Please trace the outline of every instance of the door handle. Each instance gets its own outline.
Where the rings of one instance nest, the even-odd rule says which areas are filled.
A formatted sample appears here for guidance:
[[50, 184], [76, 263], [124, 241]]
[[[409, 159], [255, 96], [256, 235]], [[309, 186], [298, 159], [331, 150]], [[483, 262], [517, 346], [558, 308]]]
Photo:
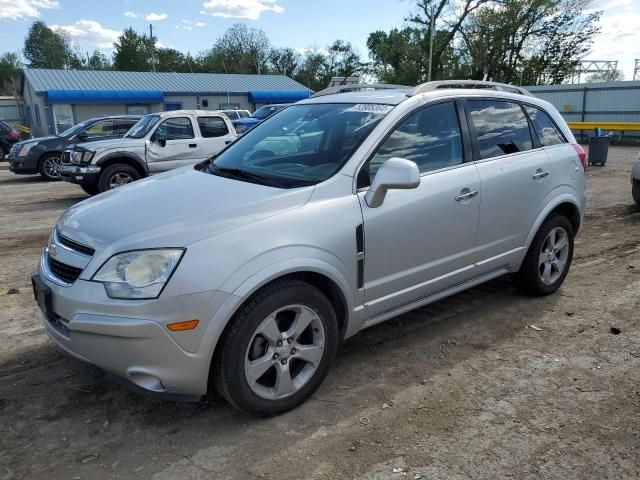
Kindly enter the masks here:
[[531, 177], [535, 180], [543, 178], [549, 175], [549, 172], [545, 171], [543, 171], [540, 169], [538, 169], [534, 175]]
[[457, 196], [455, 198], [456, 201], [463, 201], [474, 197], [479, 193], [476, 189], [476, 191], [469, 191], [465, 193], [461, 193]]
[[197, 146], [197, 144], [193, 143], [195, 144], [189, 144], [189, 148], [196, 148]]

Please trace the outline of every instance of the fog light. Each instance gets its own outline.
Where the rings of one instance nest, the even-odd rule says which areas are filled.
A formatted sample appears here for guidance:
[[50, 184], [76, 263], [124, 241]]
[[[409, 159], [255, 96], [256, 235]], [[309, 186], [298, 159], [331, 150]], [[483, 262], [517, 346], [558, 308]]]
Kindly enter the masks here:
[[183, 331], [192, 330], [196, 328], [200, 320], [190, 320], [168, 324], [167, 328], [172, 331]]

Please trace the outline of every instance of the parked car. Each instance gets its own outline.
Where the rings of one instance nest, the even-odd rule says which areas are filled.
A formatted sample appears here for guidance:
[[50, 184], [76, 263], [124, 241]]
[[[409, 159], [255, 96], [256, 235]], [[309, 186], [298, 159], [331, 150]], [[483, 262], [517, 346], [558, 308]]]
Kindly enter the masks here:
[[[230, 404], [249, 414], [272, 415], [291, 409], [307, 399], [321, 383], [333, 362], [339, 341], [390, 318], [508, 273], [525, 292], [534, 295], [550, 295], [562, 285], [571, 265], [574, 241], [585, 211], [585, 154], [556, 108], [521, 89], [483, 82], [483, 89], [441, 89], [438, 81], [412, 88], [340, 93], [335, 88], [294, 105], [248, 132], [211, 160], [144, 180], [75, 205], [65, 212], [55, 227], [33, 282], [44, 324], [54, 341], [70, 354], [101, 367], [143, 391], [173, 399], [194, 399], [206, 393], [210, 378]], [[263, 143], [294, 133], [302, 125], [322, 138], [311, 150], [264, 153]], [[148, 117], [134, 131], [148, 131]]]
[[99, 140], [121, 138], [142, 116], [122, 115], [120, 116], [106, 116], [93, 118], [79, 123], [58, 135], [49, 136], [23, 141], [15, 144], [11, 150], [10, 157], [10, 170], [17, 174], [39, 174], [49, 180], [60, 180], [61, 155], [63, 151], [77, 144]]
[[11, 147], [20, 140], [20, 134], [17, 130], [7, 123], [1, 120], [0, 121], [0, 160], [3, 160], [5, 156], [9, 154]]
[[219, 112], [226, 114], [231, 121], [250, 117], [251, 113], [247, 110], [241, 110], [237, 109], [239, 110], [219, 110]]
[[238, 134], [243, 134], [272, 115], [289, 106], [291, 104], [275, 104], [271, 105], [266, 105], [258, 109], [249, 117], [236, 120], [231, 119], [235, 129]]
[[84, 191], [92, 195], [112, 189], [150, 175], [203, 161], [218, 153], [237, 137], [232, 124], [226, 115], [216, 112], [193, 110], [178, 110], [147, 115], [143, 117], [120, 139], [91, 142], [76, 146], [64, 152], [60, 172], [63, 180], [80, 185]]
[[640, 206], [640, 152], [636, 157], [632, 169], [631, 173], [632, 195], [635, 202]]

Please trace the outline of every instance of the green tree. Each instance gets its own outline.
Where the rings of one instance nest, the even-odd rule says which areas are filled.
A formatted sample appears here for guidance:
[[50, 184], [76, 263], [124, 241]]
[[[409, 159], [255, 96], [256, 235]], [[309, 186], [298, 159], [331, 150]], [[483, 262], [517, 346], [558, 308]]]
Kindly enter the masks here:
[[156, 50], [156, 55], [157, 63], [156, 70], [163, 72], [181, 72], [185, 73], [194, 71], [192, 65], [194, 61], [192, 57], [189, 54], [185, 55], [177, 50], [169, 48], [160, 48]]
[[271, 45], [266, 35], [262, 30], [250, 28], [243, 24], [235, 24], [226, 31], [216, 42], [210, 56], [223, 64], [224, 71], [231, 73], [244, 73], [257, 74], [266, 73], [271, 51]]
[[21, 63], [18, 54], [13, 52], [6, 52], [0, 56], [0, 94], [5, 95], [15, 95], [18, 89], [18, 74], [21, 67]]
[[139, 35], [133, 28], [127, 28], [122, 33], [114, 44], [113, 64], [114, 70], [127, 71], [152, 71], [151, 59], [152, 55], [152, 46], [151, 41], [146, 34]]
[[423, 65], [422, 58], [424, 53], [422, 47], [421, 34], [416, 28], [406, 27], [402, 29], [393, 29], [389, 32], [377, 31], [370, 34], [367, 40], [367, 45], [371, 61], [366, 70], [384, 83], [408, 85], [417, 85], [423, 78]]
[[272, 49], [269, 57], [270, 67], [273, 72], [293, 78], [297, 75], [300, 69], [302, 61], [301, 55], [292, 48], [280, 48], [278, 49]]
[[88, 55], [87, 59], [83, 64], [83, 68], [89, 70], [108, 70], [112, 69], [112, 65], [110, 61], [105, 54], [98, 50], [94, 50], [92, 54]]
[[51, 29], [43, 21], [36, 21], [30, 26], [24, 45], [24, 49], [23, 53], [31, 68], [63, 69], [76, 67], [80, 61], [71, 48], [68, 38], [64, 35]]
[[620, 81], [624, 80], [624, 74], [621, 70], [617, 70], [606, 71], [595, 73], [587, 77], [586, 82], [589, 83], [607, 82], [616, 81]]
[[326, 48], [326, 52], [317, 48], [308, 49], [304, 56], [302, 64], [298, 72], [294, 78], [301, 83], [316, 91], [323, 89], [327, 87], [332, 77], [341, 76], [351, 76], [359, 73], [362, 69], [362, 63], [359, 55], [354, 49], [350, 43], [340, 40], [336, 40]]

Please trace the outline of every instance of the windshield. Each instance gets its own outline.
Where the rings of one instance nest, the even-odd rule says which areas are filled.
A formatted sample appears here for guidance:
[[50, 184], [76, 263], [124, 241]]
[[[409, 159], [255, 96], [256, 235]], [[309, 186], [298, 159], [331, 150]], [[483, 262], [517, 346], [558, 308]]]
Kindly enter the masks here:
[[146, 115], [133, 125], [129, 130], [124, 136], [126, 138], [144, 138], [154, 125], [158, 122], [160, 117], [157, 115]]
[[331, 177], [344, 165], [351, 155], [383, 117], [393, 108], [389, 105], [369, 104], [305, 104], [292, 106], [280, 112], [268, 121], [258, 125], [232, 144], [210, 163], [206, 169], [207, 173], [283, 188], [292, 188], [319, 183]]
[[252, 116], [255, 118], [260, 119], [264, 119], [268, 117], [280, 109], [279, 107], [275, 106], [263, 106], [254, 112]]
[[79, 123], [61, 133], [60, 136], [66, 137], [70, 137], [82, 131], [91, 125], [91, 121], [85, 121], [80, 123]]

